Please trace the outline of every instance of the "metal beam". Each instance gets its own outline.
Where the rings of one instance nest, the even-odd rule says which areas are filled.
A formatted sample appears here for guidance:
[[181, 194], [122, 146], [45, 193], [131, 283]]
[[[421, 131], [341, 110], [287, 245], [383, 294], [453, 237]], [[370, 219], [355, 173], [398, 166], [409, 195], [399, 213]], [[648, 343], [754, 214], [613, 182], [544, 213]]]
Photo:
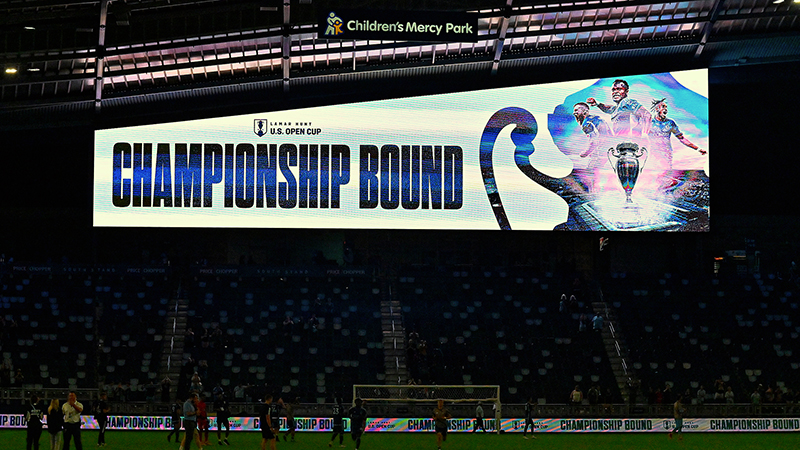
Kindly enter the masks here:
[[511, 17], [512, 5], [513, 0], [506, 0], [506, 3], [504, 13], [500, 20], [500, 27], [495, 45], [495, 49], [491, 71], [492, 75], [496, 75], [498, 70], [506, 36], [509, 23]]
[[705, 23], [697, 49], [694, 56], [695, 58], [699, 58], [703, 51], [713, 29], [714, 25], [721, 10], [724, 0], [715, 0], [710, 17], [708, 22]]
[[290, 0], [283, 0], [283, 33], [281, 38], [282, 56], [283, 88], [283, 92], [288, 92], [289, 88], [291, 61], [290, 57], [291, 47], [291, 32], [290, 9]]
[[102, 101], [103, 81], [103, 72], [105, 52], [105, 40], [107, 19], [108, 7], [110, 0], [101, 0], [100, 5], [100, 18], [97, 48], [95, 54], [95, 112], [100, 114]]

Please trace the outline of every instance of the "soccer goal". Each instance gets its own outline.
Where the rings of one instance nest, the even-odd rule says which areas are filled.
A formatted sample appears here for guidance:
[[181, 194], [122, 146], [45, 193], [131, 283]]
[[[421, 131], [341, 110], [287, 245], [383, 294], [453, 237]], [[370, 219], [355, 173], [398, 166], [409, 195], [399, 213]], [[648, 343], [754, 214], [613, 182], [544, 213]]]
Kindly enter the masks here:
[[[501, 419], [500, 385], [353, 385], [353, 399], [360, 398], [365, 401], [373, 403], [382, 402], [411, 403], [429, 403], [443, 400], [447, 403], [471, 403], [486, 402], [494, 405], [494, 413], [497, 433], [499, 434]], [[489, 418], [492, 411], [486, 411], [484, 417]]]

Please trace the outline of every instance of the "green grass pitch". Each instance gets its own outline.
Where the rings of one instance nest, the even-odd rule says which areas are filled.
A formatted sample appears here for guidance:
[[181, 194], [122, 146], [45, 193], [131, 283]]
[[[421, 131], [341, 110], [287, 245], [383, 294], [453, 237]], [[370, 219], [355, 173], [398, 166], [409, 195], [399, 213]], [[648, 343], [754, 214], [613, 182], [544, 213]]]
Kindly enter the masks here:
[[[686, 433], [683, 440], [669, 440], [665, 433], [551, 434], [538, 434], [536, 440], [526, 440], [519, 434], [488, 435], [478, 434], [451, 433], [443, 446], [443, 450], [468, 450], [491, 449], [511, 450], [532, 449], [561, 450], [591, 449], [596, 450], [638, 449], [653, 450], [725, 450], [734, 449], [795, 450], [800, 449], [800, 433]], [[368, 433], [363, 438], [360, 450], [436, 450], [435, 436], [431, 433]], [[167, 432], [108, 431], [106, 435], [106, 450], [146, 450], [155, 449], [178, 450], [178, 445], [166, 441]], [[330, 433], [298, 433], [294, 443], [281, 441], [277, 445], [277, 450], [318, 450], [327, 449]], [[238, 432], [230, 434], [230, 449], [260, 450], [260, 432]], [[25, 430], [1, 430], [0, 435], [0, 450], [20, 450], [25, 448]], [[82, 435], [85, 450], [96, 449], [97, 432], [83, 431]], [[48, 434], [44, 432], [40, 441], [40, 450], [49, 450]], [[344, 442], [347, 450], [353, 450], [355, 445], [347, 434]], [[216, 436], [213, 432], [210, 437], [212, 445], [208, 450], [225, 447], [217, 445]], [[339, 449], [337, 438], [333, 449]]]

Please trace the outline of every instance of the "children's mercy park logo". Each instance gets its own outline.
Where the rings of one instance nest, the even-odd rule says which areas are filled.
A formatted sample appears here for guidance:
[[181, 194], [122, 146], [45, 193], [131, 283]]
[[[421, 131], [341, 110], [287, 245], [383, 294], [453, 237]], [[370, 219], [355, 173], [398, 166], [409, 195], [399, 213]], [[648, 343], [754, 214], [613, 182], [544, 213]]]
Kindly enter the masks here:
[[255, 119], [254, 122], [254, 132], [257, 136], [261, 137], [265, 135], [267, 133], [268, 121], [264, 119]]
[[327, 23], [328, 25], [324, 34], [327, 36], [337, 36], [343, 33], [342, 27], [343, 23], [342, 19], [337, 16], [335, 12], [330, 12], [327, 19]]

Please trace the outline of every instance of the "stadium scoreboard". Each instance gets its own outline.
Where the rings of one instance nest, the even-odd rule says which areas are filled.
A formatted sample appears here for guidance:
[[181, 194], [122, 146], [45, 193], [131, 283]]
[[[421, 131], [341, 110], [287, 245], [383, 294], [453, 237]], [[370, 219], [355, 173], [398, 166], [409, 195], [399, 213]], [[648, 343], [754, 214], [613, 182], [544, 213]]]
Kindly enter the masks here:
[[485, 230], [708, 231], [709, 218], [708, 117], [707, 70], [694, 70], [481, 90], [100, 130], [95, 132], [93, 224], [98, 227], [182, 227]]

